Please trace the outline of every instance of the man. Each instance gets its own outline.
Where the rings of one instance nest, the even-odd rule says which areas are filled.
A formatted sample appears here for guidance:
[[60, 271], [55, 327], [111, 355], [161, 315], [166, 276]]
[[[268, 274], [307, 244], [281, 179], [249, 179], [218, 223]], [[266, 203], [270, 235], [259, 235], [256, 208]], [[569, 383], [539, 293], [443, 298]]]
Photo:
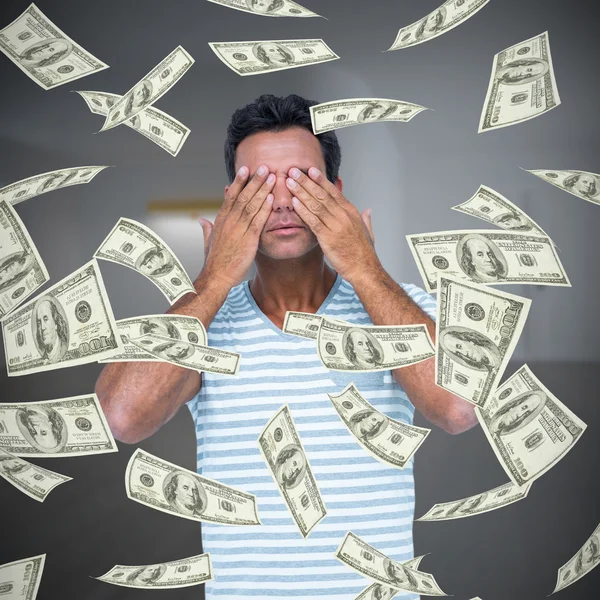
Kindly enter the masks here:
[[352, 430], [356, 436], [364, 441], [367, 441], [375, 437], [381, 433], [387, 428], [388, 420], [385, 416], [371, 409], [365, 409], [354, 414], [350, 419], [350, 425]]
[[56, 411], [50, 408], [39, 406], [35, 407], [23, 407], [18, 409], [16, 415], [16, 420], [18, 428], [27, 441], [35, 448], [44, 453], [58, 453], [63, 449], [67, 441], [67, 430], [66, 425], [61, 415]]
[[186, 473], [181, 471], [176, 471], [165, 480], [163, 493], [166, 499], [172, 507], [179, 513], [186, 516], [199, 516], [204, 512], [207, 502], [207, 498], [206, 493], [199, 483], [193, 477]]
[[356, 366], [360, 369], [367, 370], [381, 365], [383, 358], [379, 342], [369, 332], [359, 329], [349, 329], [342, 338], [342, 343], [346, 357]]
[[20, 57], [22, 63], [25, 67], [34, 68], [40, 68], [53, 65], [61, 60], [70, 54], [73, 48], [71, 44], [66, 40], [62, 39], [51, 39], [49, 40], [42, 40], [23, 51]]
[[507, 269], [503, 261], [503, 257], [501, 251], [490, 241], [478, 234], [467, 234], [459, 243], [457, 247], [457, 253], [460, 267], [474, 282], [485, 283], [498, 281], [506, 276]]
[[445, 7], [440, 7], [431, 13], [421, 21], [415, 33], [415, 38], [420, 41], [425, 40], [441, 32], [443, 26], [446, 18], [446, 11]]
[[284, 488], [289, 489], [296, 487], [302, 480], [306, 472], [306, 462], [301, 448], [296, 445], [289, 445], [282, 449], [279, 453], [275, 461], [275, 467], [276, 477], [278, 481]]
[[545, 60], [539, 59], [518, 59], [506, 64], [500, 71], [497, 76], [498, 83], [509, 85], [517, 85], [526, 83], [530, 83], [542, 77], [549, 69], [549, 65]]
[[52, 363], [60, 361], [67, 351], [69, 342], [68, 324], [57, 304], [53, 297], [48, 296], [40, 298], [33, 309], [33, 318], [36, 325], [36, 336], [35, 340], [42, 359], [46, 360]]
[[[435, 301], [416, 286], [397, 284], [383, 268], [373, 247], [371, 222], [366, 210], [361, 214], [342, 194], [342, 182], [338, 175], [342, 154], [334, 131], [313, 135], [309, 107], [318, 103], [294, 95], [281, 98], [266, 94], [233, 114], [224, 148], [229, 183], [225, 188], [225, 200], [214, 223], [202, 218], [206, 261], [194, 285], [197, 293], [184, 296], [167, 312], [198, 317], [207, 329], [208, 345], [241, 353], [240, 369], [236, 378], [196, 371], [165, 363], [113, 363], [104, 368], [95, 388], [115, 437], [133, 444], [153, 434], [186, 403], [193, 416], [199, 451], [198, 467], [202, 475], [256, 495], [263, 526], [238, 527], [207, 523], [202, 524], [203, 551], [211, 553], [216, 578], [206, 584], [206, 598], [256, 598], [257, 588], [273, 599], [291, 597], [302, 600], [356, 597], [365, 586], [362, 576], [324, 556], [323, 547], [337, 548], [347, 531], [370, 529], [375, 545], [380, 533], [389, 537], [384, 551], [397, 560], [409, 560], [413, 554], [414, 484], [411, 461], [402, 471], [368, 457], [339, 418], [326, 393], [341, 392], [318, 356], [315, 341], [289, 335], [281, 331], [287, 310], [332, 315], [339, 319], [369, 325], [404, 325], [424, 323], [435, 340], [435, 322], [412, 299], [434, 314]], [[302, 540], [255, 441], [270, 418], [284, 402], [289, 406], [329, 515], [306, 540]], [[451, 433], [463, 432], [478, 423], [472, 405], [435, 385], [433, 359], [377, 375], [378, 384], [360, 392], [378, 411], [411, 425], [415, 406], [431, 421]], [[242, 279], [254, 262], [257, 272], [251, 281]], [[328, 560], [326, 569], [314, 569], [320, 560]], [[238, 579], [227, 574], [243, 570], [245, 577]], [[398, 595], [401, 600], [415, 599], [415, 594]]]
[[253, 46], [252, 50], [257, 59], [269, 66], [278, 67], [283, 67], [288, 66], [294, 63], [294, 55], [287, 47], [282, 44], [271, 42], [264, 43], [258, 43]]
[[417, 583], [414, 578], [413, 575], [401, 566], [396, 565], [387, 557], [384, 561], [384, 568], [388, 577], [392, 580], [393, 584], [403, 588], [410, 587], [417, 587]]
[[546, 397], [544, 393], [540, 391], [527, 392], [518, 396], [501, 407], [495, 414], [490, 424], [490, 430], [492, 433], [500, 436], [509, 434], [519, 430], [531, 422], [541, 411], [545, 405]]
[[168, 273], [173, 270], [174, 266], [171, 257], [166, 251], [154, 246], [139, 257], [136, 263], [136, 269], [148, 277], [157, 277]]
[[575, 569], [579, 576], [597, 564], [600, 559], [600, 541], [597, 536], [592, 535], [580, 551], [576, 561]]
[[166, 566], [162, 564], [150, 565], [139, 568], [126, 577], [126, 582], [129, 584], [135, 586], [143, 586], [150, 585], [159, 580], [166, 571]]
[[588, 173], [576, 173], [567, 177], [563, 181], [563, 186], [572, 193], [580, 195], [585, 198], [590, 199], [598, 194], [598, 185], [595, 177]]
[[460, 364], [481, 371], [491, 371], [497, 369], [501, 363], [500, 352], [496, 344], [492, 340], [477, 332], [459, 326], [446, 328], [440, 337], [440, 345], [443, 350], [449, 354], [451, 358]]
[[143, 80], [134, 87], [128, 96], [125, 106], [124, 113], [128, 117], [134, 113], [142, 109], [149, 103], [153, 89], [152, 82], [148, 80]]

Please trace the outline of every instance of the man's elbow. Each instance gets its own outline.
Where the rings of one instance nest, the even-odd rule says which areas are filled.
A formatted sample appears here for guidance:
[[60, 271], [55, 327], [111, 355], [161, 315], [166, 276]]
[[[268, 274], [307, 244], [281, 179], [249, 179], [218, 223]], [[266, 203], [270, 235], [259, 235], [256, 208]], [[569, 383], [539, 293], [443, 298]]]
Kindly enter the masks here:
[[461, 399], [460, 398], [460, 403], [455, 403], [446, 413], [442, 428], [448, 433], [452, 435], [461, 434], [474, 427], [478, 422], [473, 405]]

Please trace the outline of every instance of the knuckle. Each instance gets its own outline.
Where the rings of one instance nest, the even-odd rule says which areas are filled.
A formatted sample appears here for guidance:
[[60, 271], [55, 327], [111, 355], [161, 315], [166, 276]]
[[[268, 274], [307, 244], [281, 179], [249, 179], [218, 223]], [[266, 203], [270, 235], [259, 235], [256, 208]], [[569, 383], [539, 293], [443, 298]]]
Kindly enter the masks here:
[[315, 196], [318, 200], [325, 201], [328, 197], [328, 195], [326, 191], [321, 189], [316, 191]]

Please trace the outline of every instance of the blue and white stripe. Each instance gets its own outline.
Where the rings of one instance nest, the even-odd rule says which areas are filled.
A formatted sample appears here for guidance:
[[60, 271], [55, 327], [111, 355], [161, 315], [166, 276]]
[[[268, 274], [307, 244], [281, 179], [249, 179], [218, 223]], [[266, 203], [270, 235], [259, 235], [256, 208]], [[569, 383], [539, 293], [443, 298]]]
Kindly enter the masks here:
[[[415, 408], [389, 371], [355, 374], [330, 371], [321, 364], [314, 341], [285, 334], [259, 310], [246, 281], [232, 289], [208, 329], [208, 344], [242, 354], [238, 377], [203, 373], [201, 391], [188, 404], [196, 425], [198, 473], [256, 495], [262, 526], [228, 526], [202, 523], [203, 550], [211, 554], [215, 580], [206, 583], [206, 597], [239, 600], [254, 597], [339, 600], [351, 600], [370, 582], [335, 560], [335, 551], [349, 530], [398, 561], [413, 558], [412, 526], [414, 515], [414, 487], [412, 459], [402, 471], [380, 463], [363, 450], [341, 422], [326, 393], [338, 393], [352, 380], [371, 405], [395, 419], [411, 424]], [[301, 536], [261, 455], [256, 439], [270, 418], [286, 402], [291, 411], [328, 512], [305, 541]], [[318, 312], [358, 324], [373, 324], [351, 285], [339, 276]], [[435, 300], [415, 285], [402, 285], [408, 295], [435, 319]], [[394, 598], [412, 600], [418, 596], [402, 593]]]

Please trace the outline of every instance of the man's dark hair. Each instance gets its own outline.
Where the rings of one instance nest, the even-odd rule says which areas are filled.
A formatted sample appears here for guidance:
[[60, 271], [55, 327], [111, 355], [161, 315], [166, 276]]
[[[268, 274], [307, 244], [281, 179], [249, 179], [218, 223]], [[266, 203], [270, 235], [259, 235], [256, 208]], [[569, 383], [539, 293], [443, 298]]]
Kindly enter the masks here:
[[[227, 130], [227, 136], [224, 148], [226, 169], [229, 183], [233, 182], [236, 174], [235, 163], [235, 156], [238, 145], [247, 137], [255, 133], [264, 131], [278, 133], [293, 127], [303, 127], [313, 133], [309, 108], [319, 102], [307, 100], [295, 94], [291, 94], [285, 97], [277, 97], [271, 94], [263, 94], [253, 102], [234, 112]], [[334, 130], [317, 135], [326, 165], [326, 175], [328, 180], [334, 183], [337, 179], [341, 162], [341, 149]]]

